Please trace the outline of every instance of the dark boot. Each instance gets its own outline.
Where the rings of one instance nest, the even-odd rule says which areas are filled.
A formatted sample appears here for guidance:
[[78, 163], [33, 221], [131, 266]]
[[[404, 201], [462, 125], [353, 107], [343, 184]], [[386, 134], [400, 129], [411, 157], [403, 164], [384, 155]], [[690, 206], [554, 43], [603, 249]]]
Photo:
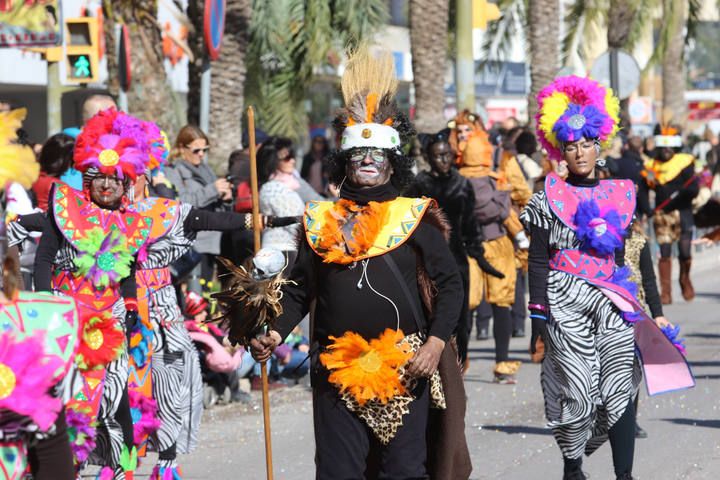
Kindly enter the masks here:
[[564, 458], [564, 469], [563, 480], [586, 480], [587, 478], [582, 470], [582, 457], [576, 459], [572, 459]]
[[664, 306], [672, 303], [671, 286], [672, 258], [660, 258], [658, 265], [661, 291], [661, 302]]
[[634, 478], [631, 473], [624, 473], [623, 475], [619, 476], [616, 477], [616, 480], [634, 480]]
[[688, 259], [684, 260], [679, 260], [680, 268], [679, 281], [683, 298], [687, 301], [691, 301], [695, 296], [695, 292], [692, 284], [690, 278], [690, 272], [692, 261], [692, 259]]

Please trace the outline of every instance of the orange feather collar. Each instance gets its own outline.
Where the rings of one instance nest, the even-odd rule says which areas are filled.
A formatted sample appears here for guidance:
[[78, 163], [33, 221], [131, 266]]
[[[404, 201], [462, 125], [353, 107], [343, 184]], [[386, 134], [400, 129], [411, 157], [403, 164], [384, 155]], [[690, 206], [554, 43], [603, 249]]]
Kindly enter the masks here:
[[[324, 263], [350, 264], [357, 258], [365, 255], [373, 245], [382, 228], [388, 220], [390, 202], [370, 202], [366, 205], [360, 205], [345, 199], [339, 199], [333, 207], [325, 213], [325, 222], [321, 229], [317, 248], [327, 252], [324, 258]], [[350, 220], [355, 221], [350, 239], [346, 239], [343, 233], [343, 228]]]

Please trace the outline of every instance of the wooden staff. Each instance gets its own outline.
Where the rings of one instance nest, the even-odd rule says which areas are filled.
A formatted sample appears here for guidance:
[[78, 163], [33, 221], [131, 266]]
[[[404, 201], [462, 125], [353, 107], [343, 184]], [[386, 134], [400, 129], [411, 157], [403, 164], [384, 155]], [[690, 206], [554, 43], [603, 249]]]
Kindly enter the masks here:
[[[262, 228], [259, 210], [259, 202], [255, 130], [255, 123], [253, 106], [249, 106], [247, 110], [249, 141], [250, 165], [250, 178], [252, 198], [252, 208], [254, 243], [254, 250], [256, 254], [261, 248], [261, 232]], [[272, 448], [271, 435], [270, 415], [269, 392], [267, 366], [267, 362], [261, 362], [261, 368], [262, 390], [262, 400], [264, 423], [264, 430], [266, 461], [267, 480], [273, 480]]]

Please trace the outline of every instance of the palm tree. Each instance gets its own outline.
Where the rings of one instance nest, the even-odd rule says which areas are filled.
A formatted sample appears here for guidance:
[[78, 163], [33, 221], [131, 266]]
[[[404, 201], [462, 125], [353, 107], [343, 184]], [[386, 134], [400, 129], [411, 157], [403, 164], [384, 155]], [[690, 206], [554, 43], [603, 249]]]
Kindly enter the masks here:
[[662, 68], [663, 86], [663, 109], [674, 113], [675, 121], [683, 123], [687, 106], [684, 99], [685, 82], [684, 50], [687, 42], [694, 38], [695, 27], [700, 21], [700, 13], [702, 9], [703, 0], [611, 0], [609, 8], [600, 0], [587, 0], [576, 2], [566, 17], [568, 32], [563, 43], [563, 52], [567, 57], [573, 44], [577, 45], [576, 36], [584, 34], [583, 27], [597, 21], [607, 26], [608, 48], [631, 50], [640, 38], [648, 24], [654, 20], [654, 12], [660, 11], [661, 15], [660, 27], [657, 32], [657, 40], [652, 56], [645, 68], [646, 71], [660, 64]]
[[178, 100], [169, 87], [163, 61], [161, 31], [157, 21], [157, 0], [125, 0], [117, 1], [103, 0], [103, 14], [105, 18], [105, 43], [107, 53], [110, 91], [116, 95], [119, 91], [119, 82], [117, 58], [115, 46], [115, 24], [127, 25], [130, 30], [132, 82], [127, 95], [129, 113], [145, 119], [154, 121], [170, 135], [177, 131], [182, 119]]
[[528, 32], [523, 34], [530, 69], [531, 85], [528, 101], [528, 111], [529, 123], [533, 124], [537, 109], [536, 97], [542, 87], [550, 83], [560, 69], [558, 43], [560, 28], [560, 0], [498, 0], [497, 5], [502, 14], [499, 20], [489, 23], [484, 39], [482, 50], [485, 62], [492, 60], [503, 60], [512, 48], [512, 43], [521, 32]]
[[530, 123], [534, 124], [537, 107], [536, 97], [540, 90], [554, 79], [559, 69], [559, 55], [557, 39], [560, 28], [560, 21], [558, 13], [560, 9], [560, 0], [528, 0], [527, 10], [528, 16], [528, 40], [531, 81], [531, 87], [528, 99], [528, 112]]
[[219, 59], [213, 63], [211, 78], [211, 95], [210, 102], [209, 135], [213, 148], [212, 159], [215, 165], [226, 162], [233, 150], [240, 148], [242, 131], [241, 127], [244, 107], [244, 90], [247, 70], [246, 65], [246, 55], [250, 39], [250, 30], [251, 0], [227, 0], [226, 9], [226, 24], [221, 53]]
[[685, 98], [685, 89], [686, 79], [685, 74], [684, 53], [686, 29], [688, 24], [688, 14], [689, 4], [688, 0], [663, 0], [663, 16], [666, 20], [664, 27], [665, 31], [663, 36], [666, 40], [662, 57], [662, 80], [663, 110], [673, 112], [673, 121], [684, 125], [687, 108]]
[[412, 60], [413, 80], [415, 91], [415, 117], [414, 121], [416, 129], [421, 132], [433, 132], [445, 127], [445, 119], [443, 114], [445, 101], [444, 82], [447, 54], [449, 2], [445, 0], [410, 0], [410, 33]]
[[347, 46], [371, 37], [386, 20], [388, 14], [386, 2], [382, 0], [272, 0], [254, 0], [251, 27], [251, 39], [248, 57], [248, 79], [245, 90], [246, 96], [257, 108], [261, 123], [269, 133], [297, 138], [303, 137], [307, 130], [307, 116], [304, 103], [307, 90], [312, 81], [316, 70], [328, 64], [330, 57], [337, 58], [337, 52]]

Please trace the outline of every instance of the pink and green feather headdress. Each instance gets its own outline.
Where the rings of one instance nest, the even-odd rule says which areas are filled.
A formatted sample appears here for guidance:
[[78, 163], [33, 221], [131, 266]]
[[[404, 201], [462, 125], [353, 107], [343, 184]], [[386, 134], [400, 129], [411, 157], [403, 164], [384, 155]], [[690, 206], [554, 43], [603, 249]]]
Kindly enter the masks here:
[[619, 102], [610, 88], [606, 88], [592, 79], [575, 76], [557, 77], [553, 82], [541, 90], [537, 97], [538, 105], [538, 113], [536, 117], [537, 133], [539, 140], [551, 158], [562, 159], [562, 147], [564, 143], [577, 141], [582, 138], [597, 139], [603, 147], [608, 147], [619, 128]]

